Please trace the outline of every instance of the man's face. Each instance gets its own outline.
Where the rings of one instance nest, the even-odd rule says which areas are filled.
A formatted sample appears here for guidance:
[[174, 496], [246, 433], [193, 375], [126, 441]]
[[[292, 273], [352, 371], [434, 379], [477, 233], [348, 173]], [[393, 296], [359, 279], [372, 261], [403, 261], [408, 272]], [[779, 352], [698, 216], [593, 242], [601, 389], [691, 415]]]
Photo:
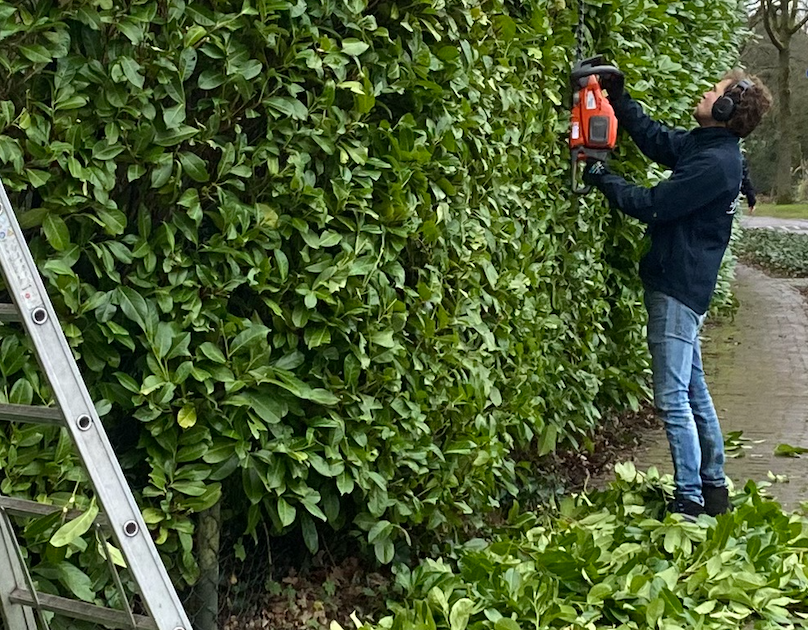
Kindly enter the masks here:
[[712, 116], [712, 108], [717, 99], [721, 97], [727, 89], [732, 83], [732, 79], [726, 79], [719, 82], [712, 88], [704, 93], [702, 98], [694, 110], [693, 114], [699, 125], [703, 126], [717, 123]]

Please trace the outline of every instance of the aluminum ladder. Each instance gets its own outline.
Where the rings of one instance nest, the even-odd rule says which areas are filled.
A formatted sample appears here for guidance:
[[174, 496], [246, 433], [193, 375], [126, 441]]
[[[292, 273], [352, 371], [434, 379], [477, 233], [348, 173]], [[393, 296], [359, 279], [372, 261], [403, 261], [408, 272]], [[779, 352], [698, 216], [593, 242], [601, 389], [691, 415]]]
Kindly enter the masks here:
[[3, 186], [0, 181], [0, 264], [7, 289], [15, 304], [0, 305], [0, 321], [22, 323], [33, 344], [39, 364], [53, 391], [54, 407], [0, 404], [0, 421], [58, 425], [66, 428], [88, 473], [102, 512], [95, 526], [104, 526], [120, 550], [148, 615], [134, 615], [109, 552], [106, 560], [126, 610], [121, 610], [99, 606], [74, 599], [37, 592], [14, 531], [10, 516], [43, 516], [63, 508], [0, 495], [0, 614], [7, 630], [47, 630], [46, 612], [96, 623], [104, 627], [158, 630], [191, 630], [191, 625], [160, 557], [121, 469], [60, 325]]

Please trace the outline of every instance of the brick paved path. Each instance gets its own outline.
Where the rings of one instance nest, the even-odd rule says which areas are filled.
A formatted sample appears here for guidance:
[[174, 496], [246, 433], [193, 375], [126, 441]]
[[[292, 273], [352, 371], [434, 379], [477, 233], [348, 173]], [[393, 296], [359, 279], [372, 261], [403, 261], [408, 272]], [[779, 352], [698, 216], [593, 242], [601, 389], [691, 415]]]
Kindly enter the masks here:
[[[779, 443], [808, 447], [808, 307], [795, 286], [806, 281], [772, 278], [752, 268], [738, 264], [735, 291], [740, 307], [733, 322], [706, 329], [703, 349], [706, 375], [724, 432], [741, 431], [751, 447], [742, 458], [727, 458], [726, 472], [737, 486], [742, 486], [747, 479], [766, 480], [768, 471], [789, 477], [789, 483], [774, 483], [768, 491], [786, 507], [796, 508], [801, 501], [808, 501], [808, 454], [799, 459], [776, 457], [772, 453]], [[641, 470], [655, 464], [662, 472], [673, 472], [664, 432], [660, 429], [648, 448], [634, 457]], [[758, 445], [750, 442], [756, 440], [766, 440]]]

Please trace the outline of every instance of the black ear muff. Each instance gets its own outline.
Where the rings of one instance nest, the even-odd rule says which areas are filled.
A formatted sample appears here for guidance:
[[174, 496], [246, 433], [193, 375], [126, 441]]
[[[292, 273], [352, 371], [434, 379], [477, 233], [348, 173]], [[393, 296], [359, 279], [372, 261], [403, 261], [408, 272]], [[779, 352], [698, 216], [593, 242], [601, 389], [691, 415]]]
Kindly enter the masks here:
[[713, 105], [712, 110], [712, 117], [719, 122], [727, 122], [733, 115], [744, 92], [753, 85], [748, 79], [744, 79], [739, 82], [729, 87], [722, 96], [717, 99]]
[[725, 122], [729, 120], [734, 112], [736, 107], [735, 101], [725, 93], [725, 94], [718, 98], [713, 105], [712, 110], [712, 118], [719, 122]]

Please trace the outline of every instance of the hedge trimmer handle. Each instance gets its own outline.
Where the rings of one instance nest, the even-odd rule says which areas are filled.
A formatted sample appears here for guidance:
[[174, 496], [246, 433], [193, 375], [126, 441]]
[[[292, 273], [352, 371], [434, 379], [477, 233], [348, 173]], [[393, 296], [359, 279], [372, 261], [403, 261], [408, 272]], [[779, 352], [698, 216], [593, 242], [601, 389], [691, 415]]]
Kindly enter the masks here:
[[579, 163], [590, 156], [605, 161], [610, 150], [615, 147], [617, 135], [617, 120], [610, 102], [602, 93], [599, 78], [606, 75], [623, 75], [616, 67], [603, 64], [603, 56], [596, 56], [576, 63], [571, 73], [572, 97], [570, 140], [572, 191], [576, 194], [586, 194], [592, 187], [579, 185]]
[[609, 150], [601, 150], [589, 149], [581, 147], [577, 149], [573, 149], [571, 153], [571, 186], [573, 193], [580, 195], [589, 193], [591, 189], [591, 185], [579, 185], [580, 178], [578, 173], [580, 165], [585, 164], [587, 157], [592, 157], [605, 162], [608, 157]]
[[571, 80], [575, 89], [585, 87], [586, 83], [580, 80], [593, 75], [600, 77], [608, 75], [614, 75], [623, 76], [623, 73], [617, 67], [609, 65], [593, 65], [589, 66], [583, 65], [589, 60], [584, 60], [580, 66], [577, 63], [571, 74]]

